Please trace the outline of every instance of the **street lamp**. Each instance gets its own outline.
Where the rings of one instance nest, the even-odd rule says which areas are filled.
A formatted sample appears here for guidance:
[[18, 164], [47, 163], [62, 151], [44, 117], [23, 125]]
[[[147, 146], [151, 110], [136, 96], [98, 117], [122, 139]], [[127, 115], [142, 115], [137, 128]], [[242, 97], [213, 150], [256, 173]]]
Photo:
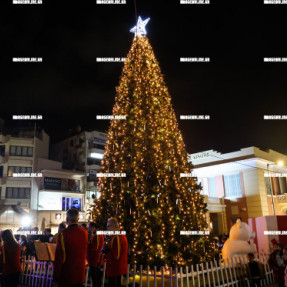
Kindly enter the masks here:
[[270, 179], [270, 171], [269, 169], [270, 165], [275, 165], [282, 166], [284, 165], [283, 161], [279, 160], [281, 161], [279, 161], [276, 163], [271, 164], [267, 163], [267, 167], [268, 177], [270, 181], [271, 187], [271, 197], [273, 210], [274, 216], [276, 216], [275, 205], [274, 206], [273, 190], [272, 181]]

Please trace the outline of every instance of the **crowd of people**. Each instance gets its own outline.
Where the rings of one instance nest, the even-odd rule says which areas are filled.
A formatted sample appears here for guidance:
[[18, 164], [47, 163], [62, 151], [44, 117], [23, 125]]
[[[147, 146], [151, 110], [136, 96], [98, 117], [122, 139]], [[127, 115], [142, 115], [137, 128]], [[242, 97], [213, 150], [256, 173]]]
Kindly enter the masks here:
[[[106, 267], [105, 272], [108, 287], [121, 287], [121, 277], [127, 273], [127, 269], [128, 243], [125, 235], [112, 235], [104, 237], [103, 235], [97, 233], [97, 225], [93, 222], [87, 224], [78, 225], [79, 215], [78, 210], [72, 208], [67, 211], [66, 223], [61, 223], [58, 227], [58, 232], [53, 236], [51, 233], [51, 229], [47, 228], [39, 241], [46, 242], [55, 243], [56, 247], [53, 278], [53, 287], [82, 287], [86, 278], [86, 265], [89, 265], [89, 273], [93, 287], [101, 287], [103, 263], [106, 258]], [[25, 235], [20, 235], [17, 242], [11, 230], [7, 229], [1, 233], [1, 251], [0, 255], [1, 281], [1, 286], [6, 287], [18, 287], [21, 271], [21, 259], [34, 254], [35, 250], [33, 249], [32, 240], [28, 240]], [[278, 243], [273, 251], [270, 255], [268, 262], [273, 271], [275, 281], [279, 287], [283, 287], [287, 286], [287, 249]], [[264, 269], [261, 263], [256, 261], [254, 254], [250, 253], [248, 255], [247, 274], [251, 287], [261, 287], [260, 281], [264, 278]], [[107, 223], [107, 231], [119, 231], [119, 225], [116, 218], [110, 218]], [[227, 237], [223, 235], [218, 238], [217, 248], [221, 250]]]
[[[50, 229], [45, 229], [45, 237], [42, 237], [42, 242], [56, 243], [56, 248], [54, 265], [53, 282], [53, 287], [82, 287], [86, 278], [86, 264], [90, 265], [89, 271], [93, 287], [100, 287], [102, 278], [102, 270], [104, 259], [106, 259], [106, 268], [105, 273], [107, 280], [108, 287], [119, 287], [121, 284], [121, 276], [127, 273], [128, 259], [128, 245], [126, 236], [121, 234], [105, 236], [97, 234], [97, 227], [94, 222], [90, 222], [87, 228], [86, 224], [78, 225], [79, 215], [78, 210], [72, 208], [67, 211], [66, 223], [59, 224], [58, 232], [53, 236]], [[1, 278], [1, 286], [6, 287], [18, 287], [20, 276], [22, 270], [21, 265], [21, 257], [33, 253], [30, 245], [25, 235], [20, 235], [18, 243], [11, 230], [7, 229], [2, 232], [1, 237], [1, 245], [0, 266], [2, 275]], [[107, 223], [107, 231], [116, 231], [120, 228], [116, 218], [110, 218]]]
[[287, 286], [287, 247], [285, 247], [281, 244], [276, 244], [275, 249], [270, 255], [268, 262], [273, 271], [274, 279], [276, 283], [277, 283], [279, 287], [283, 287]]

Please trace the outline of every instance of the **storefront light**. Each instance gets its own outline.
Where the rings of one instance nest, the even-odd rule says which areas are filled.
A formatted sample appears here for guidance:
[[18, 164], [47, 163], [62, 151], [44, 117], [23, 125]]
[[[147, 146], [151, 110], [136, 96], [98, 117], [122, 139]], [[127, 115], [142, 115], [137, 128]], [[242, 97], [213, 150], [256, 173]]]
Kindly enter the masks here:
[[23, 227], [27, 227], [31, 225], [32, 223], [32, 218], [29, 216], [24, 216], [21, 221], [21, 222], [23, 226]]

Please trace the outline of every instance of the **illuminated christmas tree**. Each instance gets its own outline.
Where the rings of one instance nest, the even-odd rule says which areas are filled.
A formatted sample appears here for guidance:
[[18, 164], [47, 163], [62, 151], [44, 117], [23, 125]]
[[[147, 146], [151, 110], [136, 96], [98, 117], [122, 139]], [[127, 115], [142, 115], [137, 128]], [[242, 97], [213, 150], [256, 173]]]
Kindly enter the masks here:
[[190, 235], [186, 236], [180, 235], [180, 231], [196, 231], [207, 230], [205, 217], [206, 205], [200, 193], [200, 187], [197, 183], [195, 178], [179, 176], [183, 173], [191, 173], [192, 166], [188, 162], [188, 156], [172, 105], [170, 96], [151, 46], [145, 34], [145, 26], [149, 19], [142, 21], [139, 16], [138, 25], [131, 30], [135, 35], [131, 49], [126, 59], [118, 87], [113, 112], [113, 116], [126, 116], [126, 120], [112, 120], [108, 133], [108, 138], [101, 166], [100, 173], [125, 173], [127, 177], [100, 177], [98, 185], [101, 193], [101, 198], [95, 201], [94, 217], [99, 226], [105, 230], [107, 219], [112, 216], [117, 217], [122, 229], [126, 231], [130, 249], [130, 263], [151, 264], [159, 266], [166, 264], [170, 266], [194, 263], [211, 258], [210, 246], [206, 236]]

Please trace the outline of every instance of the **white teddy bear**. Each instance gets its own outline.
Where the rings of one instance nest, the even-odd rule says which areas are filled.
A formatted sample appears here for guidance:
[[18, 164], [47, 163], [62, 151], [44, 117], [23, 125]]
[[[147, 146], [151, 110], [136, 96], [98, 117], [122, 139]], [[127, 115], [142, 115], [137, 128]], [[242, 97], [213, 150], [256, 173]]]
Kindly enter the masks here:
[[228, 265], [227, 257], [230, 260], [230, 259], [236, 257], [247, 258], [247, 254], [256, 252], [256, 248], [255, 244], [250, 245], [248, 242], [249, 241], [251, 236], [251, 232], [249, 227], [248, 224], [247, 224], [243, 222], [242, 223], [240, 219], [237, 219], [236, 223], [232, 226], [230, 231], [230, 235], [226, 242], [224, 244], [222, 250], [222, 257], [225, 261], [226, 265]]

